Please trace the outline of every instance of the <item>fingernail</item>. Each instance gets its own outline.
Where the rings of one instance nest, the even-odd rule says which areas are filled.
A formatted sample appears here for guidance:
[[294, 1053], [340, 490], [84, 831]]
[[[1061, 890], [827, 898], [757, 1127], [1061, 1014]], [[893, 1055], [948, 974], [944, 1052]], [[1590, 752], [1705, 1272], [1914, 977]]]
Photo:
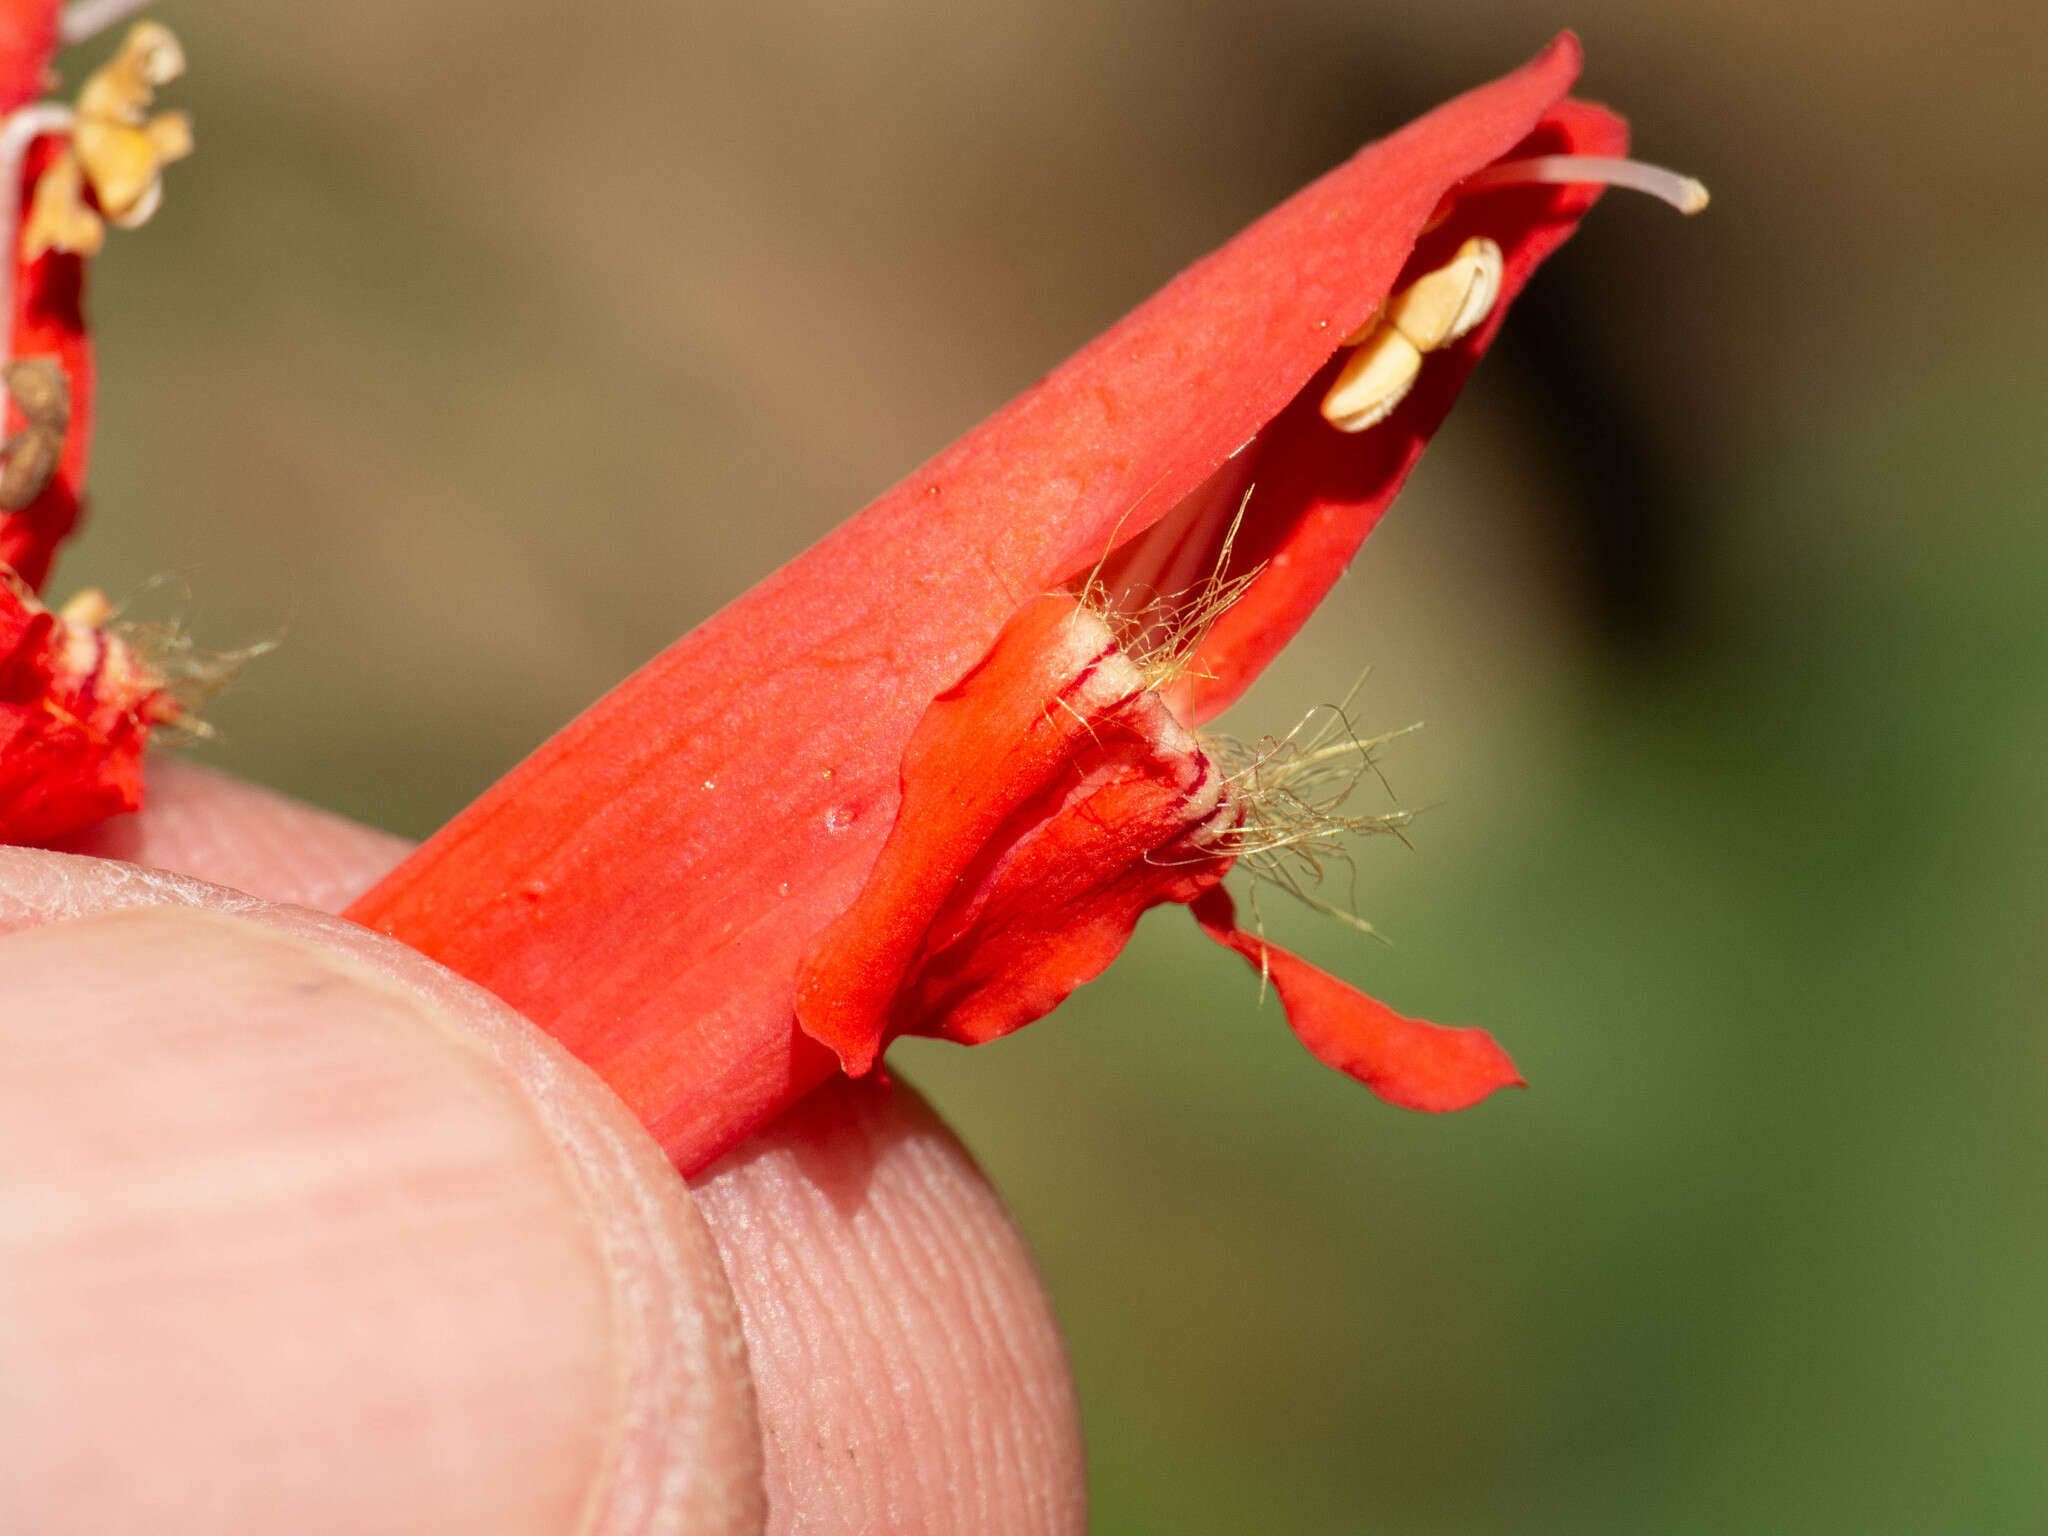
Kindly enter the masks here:
[[758, 1501], [758, 1459], [737, 1332], [716, 1257], [681, 1184], [613, 1097], [498, 1003], [401, 948], [308, 913], [236, 918], [174, 905], [25, 929], [0, 942], [0, 1325], [8, 1367], [0, 1401], [0, 1510], [23, 1529], [230, 1532], [244, 1529], [613, 1532], [747, 1528]]

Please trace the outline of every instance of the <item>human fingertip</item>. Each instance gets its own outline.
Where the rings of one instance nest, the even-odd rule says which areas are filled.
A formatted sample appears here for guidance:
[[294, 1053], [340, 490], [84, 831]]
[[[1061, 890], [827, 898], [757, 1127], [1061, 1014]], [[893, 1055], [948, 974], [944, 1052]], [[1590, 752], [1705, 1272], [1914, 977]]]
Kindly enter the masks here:
[[770, 1530], [903, 1530], [1066, 1533], [1086, 1528], [1086, 1491], [1079, 1418], [1063, 1337], [1032, 1258], [1006, 1207], [959, 1142], [912, 1090], [867, 1080], [835, 1082], [811, 1095], [709, 1170], [695, 1190], [726, 1261], [745, 1322], [765, 1446]]
[[376, 938], [305, 913], [252, 921], [174, 904], [19, 930], [0, 938], [0, 1050], [0, 1357], [0, 1527], [53, 1533], [147, 1528], [158, 1534], [255, 1530], [540, 1533], [754, 1530], [760, 1515], [758, 1451], [739, 1338], [715, 1253], [680, 1183], [614, 1097], [494, 1000]]
[[149, 800], [142, 811], [119, 815], [74, 835], [63, 846], [69, 852], [175, 871], [269, 900], [338, 912], [408, 854], [411, 842], [222, 772], [175, 760], [152, 764]]

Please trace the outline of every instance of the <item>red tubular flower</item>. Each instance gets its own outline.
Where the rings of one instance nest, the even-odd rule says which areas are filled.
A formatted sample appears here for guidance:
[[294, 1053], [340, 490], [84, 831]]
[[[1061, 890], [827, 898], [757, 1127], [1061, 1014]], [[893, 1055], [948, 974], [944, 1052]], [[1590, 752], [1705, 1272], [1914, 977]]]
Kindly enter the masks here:
[[[1526, 166], [1529, 156], [1620, 156], [1626, 126], [1607, 110], [1564, 98], [1581, 58], [1568, 34], [1519, 71], [1437, 109], [1309, 187], [1204, 261], [836, 532], [681, 640], [560, 733], [420, 849], [350, 911], [491, 988], [596, 1067], [691, 1173], [834, 1070], [863, 1073], [899, 1032], [984, 1041], [1043, 1014], [1111, 961], [1146, 907], [1189, 902], [1206, 931], [1268, 975], [1305, 1045], [1393, 1102], [1429, 1111], [1465, 1106], [1519, 1077], [1487, 1035], [1408, 1020], [1239, 928], [1220, 882], [1260, 812], [1195, 730], [1237, 696], [1304, 622], [1389, 503], [1521, 286], [1599, 195], [1592, 171]], [[1498, 286], [1414, 346], [1378, 325], [1349, 366], [1339, 351], [1415, 283], [1487, 241]], [[1340, 411], [1335, 397], [1383, 338], [1397, 378]]]
[[[77, 12], [65, 23], [57, 0], [0, 0], [0, 183], [13, 202], [1, 209], [0, 310], [8, 326], [0, 371], [5, 437], [0, 443], [0, 841], [48, 842], [141, 803], [143, 750], [153, 727], [190, 723], [160, 668], [119, 635], [99, 628], [112, 612], [98, 593], [85, 593], [54, 615], [36, 601], [58, 550], [80, 517], [94, 415], [95, 361], [83, 309], [84, 268], [110, 223], [129, 228], [148, 219], [161, 195], [160, 168], [191, 150], [190, 123], [178, 112], [149, 115], [156, 89], [183, 71], [183, 52], [170, 32], [152, 23], [135, 23], [113, 57], [85, 79], [76, 109], [37, 99], [54, 80], [50, 66], [62, 32], [80, 30]], [[183, 669], [196, 681], [214, 667], [191, 652]], [[133, 7], [119, 7], [83, 24], [88, 32]]]

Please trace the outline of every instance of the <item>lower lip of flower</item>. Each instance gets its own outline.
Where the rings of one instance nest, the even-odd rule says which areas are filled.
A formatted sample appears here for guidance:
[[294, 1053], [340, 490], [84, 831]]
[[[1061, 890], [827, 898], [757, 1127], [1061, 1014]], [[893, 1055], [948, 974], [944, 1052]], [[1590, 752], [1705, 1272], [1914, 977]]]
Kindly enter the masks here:
[[1221, 879], [1233, 859], [1225, 844], [1245, 812], [1199, 741], [1166, 707], [1154, 677], [1122, 648], [1106, 621], [1070, 595], [1049, 594], [1024, 605], [982, 663], [932, 704], [904, 751], [902, 806], [878, 860], [855, 902], [825, 930], [799, 976], [795, 1013], [808, 1035], [831, 1047], [848, 1073], [867, 1072], [889, 1038], [909, 1031], [973, 1044], [996, 1038], [1042, 1015], [1114, 959], [1144, 909], [1164, 901], [1188, 902]]

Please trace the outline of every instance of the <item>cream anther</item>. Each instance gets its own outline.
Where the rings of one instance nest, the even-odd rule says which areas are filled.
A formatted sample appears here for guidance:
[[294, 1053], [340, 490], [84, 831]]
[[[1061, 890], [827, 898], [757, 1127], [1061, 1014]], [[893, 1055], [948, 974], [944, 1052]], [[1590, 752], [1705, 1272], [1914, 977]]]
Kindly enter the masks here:
[[1349, 357], [1322, 401], [1321, 414], [1330, 424], [1345, 432], [1360, 432], [1384, 420], [1412, 388], [1422, 364], [1422, 354], [1413, 342], [1392, 324], [1381, 324]]
[[1700, 180], [1633, 159], [1565, 155], [1549, 155], [1496, 163], [1471, 176], [1457, 190], [1459, 194], [1533, 184], [1604, 184], [1642, 192], [1664, 201], [1682, 213], [1691, 216], [1707, 207], [1710, 195]]
[[1449, 262], [1409, 283], [1345, 341], [1355, 348], [1322, 401], [1321, 413], [1330, 424], [1345, 432], [1360, 432], [1384, 420], [1412, 388], [1422, 365], [1423, 354], [1452, 344], [1486, 319], [1498, 300], [1503, 276], [1503, 253], [1491, 238], [1467, 238]]
[[1498, 244], [1482, 236], [1466, 239], [1450, 262], [1416, 280], [1391, 301], [1386, 309], [1386, 318], [1423, 352], [1435, 351], [1463, 337], [1490, 315], [1500, 291], [1503, 273], [1503, 256]]
[[1386, 307], [1383, 303], [1377, 310], [1343, 339], [1342, 346], [1355, 347], [1365, 342], [1381, 324], [1385, 316]]

